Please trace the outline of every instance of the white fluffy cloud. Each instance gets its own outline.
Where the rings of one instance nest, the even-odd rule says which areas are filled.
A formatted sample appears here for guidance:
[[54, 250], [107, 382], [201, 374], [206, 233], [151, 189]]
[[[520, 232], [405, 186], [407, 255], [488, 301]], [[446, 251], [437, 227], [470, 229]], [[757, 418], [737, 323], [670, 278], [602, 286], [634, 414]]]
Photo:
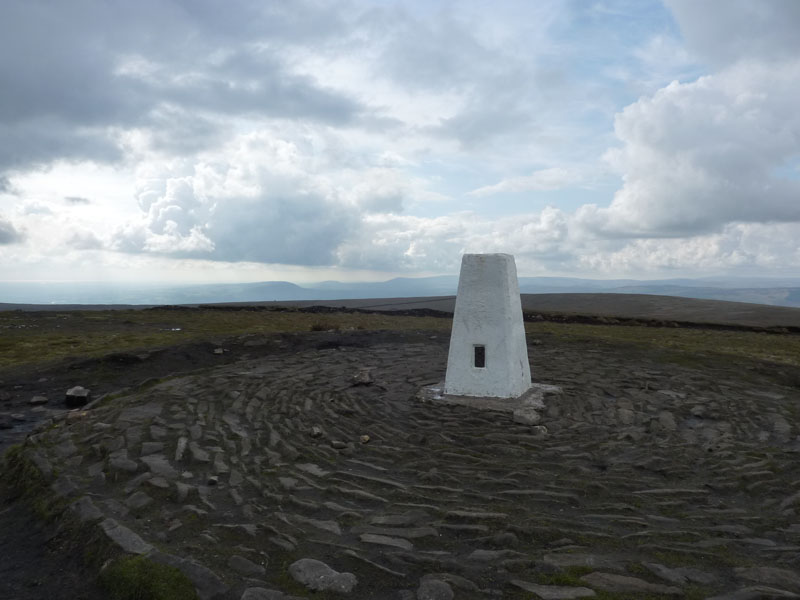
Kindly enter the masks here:
[[581, 214], [587, 225], [608, 235], [651, 236], [681, 236], [718, 229], [729, 222], [750, 222], [800, 221], [800, 180], [781, 171], [800, 166], [800, 115], [794, 107], [800, 85], [800, 60], [776, 64], [740, 62], [717, 75], [709, 75], [686, 85], [674, 82], [651, 97], [641, 99], [617, 116], [615, 130], [623, 145], [608, 152], [608, 161], [623, 175], [624, 183], [608, 209], [585, 207]]

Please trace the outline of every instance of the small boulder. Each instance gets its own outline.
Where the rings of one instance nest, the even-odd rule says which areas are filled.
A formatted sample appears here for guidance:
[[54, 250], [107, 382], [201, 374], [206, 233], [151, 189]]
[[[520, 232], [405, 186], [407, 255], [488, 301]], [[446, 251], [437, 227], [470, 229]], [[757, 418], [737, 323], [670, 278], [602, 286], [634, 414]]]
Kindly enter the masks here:
[[289, 566], [289, 573], [296, 581], [315, 591], [330, 591], [342, 593], [350, 593], [357, 584], [357, 578], [351, 573], [341, 573], [334, 570], [326, 564], [315, 559], [303, 558]]
[[90, 393], [90, 390], [80, 386], [71, 387], [66, 393], [65, 400], [66, 405], [71, 408], [81, 407], [87, 404]]
[[526, 425], [535, 425], [540, 422], [541, 418], [540, 414], [535, 409], [528, 407], [522, 407], [513, 411], [513, 422]]
[[452, 600], [455, 594], [449, 584], [439, 579], [431, 577], [424, 577], [421, 582], [416, 594], [417, 600]]
[[29, 404], [33, 406], [37, 406], [45, 404], [48, 402], [48, 398], [44, 396], [38, 395], [33, 397], [29, 400]]

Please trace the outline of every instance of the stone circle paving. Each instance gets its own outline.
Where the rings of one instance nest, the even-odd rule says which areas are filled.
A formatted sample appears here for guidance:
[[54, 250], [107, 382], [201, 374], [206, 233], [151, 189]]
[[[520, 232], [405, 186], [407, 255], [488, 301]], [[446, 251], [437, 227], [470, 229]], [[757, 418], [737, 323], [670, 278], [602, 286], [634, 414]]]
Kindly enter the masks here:
[[518, 420], [510, 413], [422, 401], [419, 390], [443, 380], [447, 357], [447, 336], [409, 335], [367, 346], [348, 346], [346, 333], [340, 346], [255, 358], [163, 381], [45, 421], [23, 447], [59, 494], [69, 499], [79, 519], [95, 525], [123, 550], [180, 568], [196, 586], [200, 598], [272, 599], [315, 595], [406, 599], [643, 597], [800, 598], [800, 391], [761, 371], [731, 362], [699, 367], [664, 361], [652, 352], [617, 348], [589, 342], [530, 343], [529, 352], [534, 381], [561, 388], [546, 396], [540, 419]]

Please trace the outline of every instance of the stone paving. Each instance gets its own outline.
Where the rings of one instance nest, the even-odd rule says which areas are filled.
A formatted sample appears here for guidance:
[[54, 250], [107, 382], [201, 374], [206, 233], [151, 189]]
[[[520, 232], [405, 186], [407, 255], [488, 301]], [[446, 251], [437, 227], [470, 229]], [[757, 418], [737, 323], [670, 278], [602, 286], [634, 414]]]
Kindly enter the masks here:
[[443, 380], [448, 340], [442, 335], [405, 343], [382, 343], [369, 347], [342, 347], [252, 359], [164, 382], [45, 422], [25, 444], [28, 452], [58, 493], [69, 498], [81, 520], [94, 522], [123, 549], [179, 567], [194, 581], [201, 598], [278, 599], [324, 591], [343, 596], [396, 599], [645, 597], [800, 598], [800, 391], [738, 364], [698, 368], [663, 362], [645, 352], [623, 351], [586, 342], [551, 346], [531, 340], [529, 351], [535, 380], [562, 388], [546, 397], [540, 420], [521, 421], [509, 413], [421, 401], [419, 390]]

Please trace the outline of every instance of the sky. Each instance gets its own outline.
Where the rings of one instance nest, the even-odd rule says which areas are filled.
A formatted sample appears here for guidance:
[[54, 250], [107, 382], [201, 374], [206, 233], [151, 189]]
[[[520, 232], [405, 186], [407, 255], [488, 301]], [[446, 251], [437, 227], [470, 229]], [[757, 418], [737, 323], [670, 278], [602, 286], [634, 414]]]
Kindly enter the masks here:
[[34, 0], [3, 0], [0, 13], [0, 281], [233, 282], [287, 280], [302, 283], [325, 280], [356, 281], [457, 273], [463, 252], [507, 252], [515, 255], [519, 275], [651, 278], [719, 276], [800, 276], [800, 2], [793, 0], [493, 0], [230, 0]]

